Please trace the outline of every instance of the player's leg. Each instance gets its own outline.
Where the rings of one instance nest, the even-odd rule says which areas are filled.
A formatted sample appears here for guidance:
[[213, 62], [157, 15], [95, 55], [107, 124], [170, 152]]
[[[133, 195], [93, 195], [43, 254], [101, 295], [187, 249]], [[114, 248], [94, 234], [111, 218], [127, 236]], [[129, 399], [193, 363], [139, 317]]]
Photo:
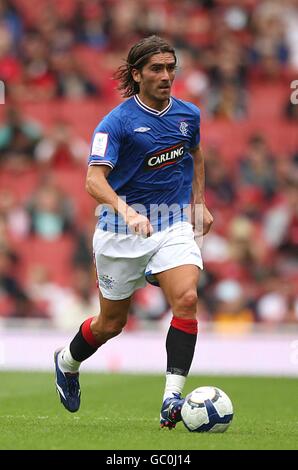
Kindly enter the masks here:
[[131, 297], [123, 300], [111, 300], [104, 298], [100, 292], [100, 314], [84, 321], [78, 332], [69, 345], [60, 350], [56, 351], [55, 355], [56, 377], [56, 386], [62, 403], [69, 411], [74, 412], [78, 410], [80, 405], [79, 368], [81, 363], [87, 359], [97, 351], [97, 349], [110, 339], [120, 334], [126, 323]]
[[173, 317], [166, 339], [167, 361], [166, 383], [165, 387], [161, 417], [161, 426], [172, 427], [180, 420], [180, 412], [183, 402], [181, 395], [192, 361], [194, 353], [197, 335], [197, 321], [196, 317], [197, 303], [197, 286], [199, 278], [199, 270], [197, 266], [191, 265], [186, 265], [170, 269], [156, 275], [160, 285], [172, 309]]
[[[157, 281], [162, 289], [172, 309], [173, 317], [166, 340], [167, 358], [167, 367], [166, 384], [161, 415], [161, 426], [174, 427], [175, 423], [181, 419], [180, 408], [183, 403], [181, 395], [186, 378], [191, 365], [196, 343], [197, 329], [196, 311], [197, 307], [197, 289], [200, 270], [203, 266], [200, 250], [194, 239], [193, 227], [187, 222], [175, 224], [163, 233], [161, 243], [158, 250], [151, 258], [146, 268], [146, 276], [149, 282]], [[171, 402], [176, 402], [173, 408]]]
[[57, 389], [63, 404], [70, 411], [77, 411], [80, 404], [80, 394], [78, 382], [78, 372], [80, 364], [96, 352], [98, 348], [111, 338], [119, 334], [126, 322], [131, 297], [134, 291], [145, 284], [144, 271], [149, 259], [152, 255], [152, 249], [151, 245], [144, 247], [144, 240], [135, 237], [103, 231], [97, 228], [93, 241], [94, 257], [100, 294], [100, 315], [87, 319], [81, 326], [79, 331], [68, 346], [55, 354], [56, 376]]
[[165, 387], [161, 417], [161, 426], [174, 427], [175, 423], [181, 419], [180, 414], [181, 407], [183, 403], [181, 395], [193, 358], [197, 336], [197, 287], [199, 279], [199, 268], [194, 265], [183, 265], [165, 271], [155, 275], [165, 295], [173, 313], [172, 321], [168, 332], [166, 341], [167, 359], [166, 383]]
[[99, 291], [100, 303], [100, 314], [86, 320], [81, 326], [79, 331], [70, 344], [69, 348], [72, 358], [77, 362], [81, 363], [95, 353], [99, 347], [105, 343], [110, 339], [120, 334], [126, 323], [131, 297], [123, 300], [111, 300], [104, 298]]

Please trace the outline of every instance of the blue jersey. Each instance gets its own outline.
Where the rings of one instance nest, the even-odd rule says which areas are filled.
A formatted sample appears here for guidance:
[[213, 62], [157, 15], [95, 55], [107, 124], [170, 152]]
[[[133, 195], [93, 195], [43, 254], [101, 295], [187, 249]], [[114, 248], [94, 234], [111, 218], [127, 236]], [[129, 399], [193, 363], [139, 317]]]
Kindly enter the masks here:
[[[116, 107], [99, 123], [94, 132], [88, 165], [108, 165], [112, 170], [109, 174], [107, 179], [113, 190], [131, 206], [148, 216], [152, 225], [162, 229], [181, 216], [181, 209], [190, 203], [193, 174], [193, 161], [190, 151], [200, 143], [200, 111], [194, 104], [171, 97], [167, 107], [161, 113], [145, 105], [136, 95]], [[115, 225], [115, 217], [107, 207], [102, 207], [99, 219], [99, 226], [104, 229], [112, 230]], [[173, 208], [170, 219], [166, 216], [161, 224], [162, 211], [156, 211], [156, 207], [162, 205]], [[121, 232], [126, 231], [124, 221], [119, 217], [116, 221], [116, 229]]]

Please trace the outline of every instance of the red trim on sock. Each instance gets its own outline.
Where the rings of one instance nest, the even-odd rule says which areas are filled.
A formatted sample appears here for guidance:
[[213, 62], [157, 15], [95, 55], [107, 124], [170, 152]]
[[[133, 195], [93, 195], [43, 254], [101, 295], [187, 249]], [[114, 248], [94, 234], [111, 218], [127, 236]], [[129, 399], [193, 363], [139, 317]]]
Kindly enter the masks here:
[[92, 317], [83, 322], [83, 323], [81, 327], [81, 331], [84, 338], [92, 347], [97, 348], [101, 345], [96, 341], [96, 339], [91, 330], [91, 323], [94, 317]]
[[185, 332], [185, 333], [192, 334], [196, 335], [198, 332], [198, 322], [197, 320], [189, 319], [184, 319], [176, 317], [173, 317], [171, 324], [172, 327]]

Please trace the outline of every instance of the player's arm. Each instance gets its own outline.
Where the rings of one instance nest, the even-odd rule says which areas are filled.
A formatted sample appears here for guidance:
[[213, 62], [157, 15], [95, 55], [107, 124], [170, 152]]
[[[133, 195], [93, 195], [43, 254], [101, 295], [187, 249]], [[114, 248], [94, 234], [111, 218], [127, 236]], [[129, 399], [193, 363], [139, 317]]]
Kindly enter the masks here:
[[[193, 202], [194, 206], [198, 205], [200, 208], [201, 204], [203, 208], [203, 235], [205, 235], [210, 229], [213, 222], [213, 217], [206, 206], [205, 201], [205, 173], [204, 158], [199, 144], [198, 146], [191, 150], [193, 158], [194, 168], [194, 173], [192, 186], [192, 190]], [[201, 211], [197, 211], [197, 214], [201, 213]]]
[[109, 184], [107, 180], [108, 175], [111, 169], [108, 165], [90, 165], [88, 169], [86, 180], [86, 190], [98, 203], [108, 205], [113, 208], [115, 212], [120, 214], [132, 232], [144, 236], [149, 236], [153, 233], [153, 229], [147, 217], [139, 214], [131, 207], [126, 204], [116, 193]]

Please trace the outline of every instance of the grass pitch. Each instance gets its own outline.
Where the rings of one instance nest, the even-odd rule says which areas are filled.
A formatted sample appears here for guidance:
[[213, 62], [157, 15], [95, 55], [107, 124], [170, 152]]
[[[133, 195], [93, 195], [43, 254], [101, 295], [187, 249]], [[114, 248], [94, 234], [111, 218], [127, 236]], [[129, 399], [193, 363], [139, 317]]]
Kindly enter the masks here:
[[240, 449], [298, 449], [298, 379], [282, 378], [210, 377], [189, 377], [185, 390], [185, 394], [198, 386], [214, 385], [224, 390], [232, 399], [235, 413], [233, 422], [225, 434], [201, 434], [188, 432], [181, 422], [175, 430], [159, 429], [159, 413], [164, 382], [163, 376], [106, 374], [81, 374], [82, 402], [80, 412], [73, 414], [68, 413], [59, 402], [55, 392], [53, 374], [43, 373], [30, 373], [0, 372], [0, 449], [53, 449], [159, 450]]

